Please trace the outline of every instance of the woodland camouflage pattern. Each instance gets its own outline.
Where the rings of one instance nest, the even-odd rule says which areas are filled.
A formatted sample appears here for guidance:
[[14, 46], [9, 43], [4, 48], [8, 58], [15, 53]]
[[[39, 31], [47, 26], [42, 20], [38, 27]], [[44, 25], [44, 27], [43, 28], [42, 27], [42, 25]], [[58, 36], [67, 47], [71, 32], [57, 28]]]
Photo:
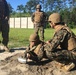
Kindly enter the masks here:
[[[61, 61], [62, 60], [64, 61], [65, 60], [66, 61], [67, 60], [67, 61], [73, 61], [76, 60], [76, 46], [75, 47], [73, 47], [70, 45], [72, 47], [71, 49], [73, 50], [68, 50], [69, 48], [68, 48], [68, 44], [73, 42], [73, 46], [74, 44], [76, 45], [76, 39], [74, 33], [72, 33], [72, 31], [68, 30], [68, 28], [66, 26], [61, 26], [58, 31], [55, 32], [55, 34], [54, 34], [53, 38], [51, 39], [51, 41], [49, 45], [47, 44], [45, 45], [45, 48], [44, 48], [46, 52], [46, 54], [48, 58], [53, 60], [58, 60], [58, 61]], [[75, 42], [72, 41], [68, 42], [70, 38], [71, 39], [71, 38], [74, 38]], [[59, 46], [60, 46], [60, 47]], [[58, 47], [59, 47], [59, 48]]]
[[39, 41], [37, 45], [36, 45], [31, 48], [30, 49], [30, 45], [28, 46], [25, 52], [25, 56], [24, 57], [26, 58], [28, 52], [31, 56], [30, 60], [31, 59], [34, 61], [40, 61], [43, 57], [43, 52], [44, 54], [43, 47], [43, 42]]
[[[39, 29], [40, 31], [40, 37], [43, 42], [44, 40], [44, 28], [46, 19], [46, 15], [43, 11], [39, 10], [41, 11], [37, 11], [33, 13], [31, 19], [34, 24], [35, 29], [35, 33], [39, 34], [38, 33]], [[39, 9], [41, 9], [40, 7]], [[37, 7], [37, 9], [38, 9], [38, 8]]]

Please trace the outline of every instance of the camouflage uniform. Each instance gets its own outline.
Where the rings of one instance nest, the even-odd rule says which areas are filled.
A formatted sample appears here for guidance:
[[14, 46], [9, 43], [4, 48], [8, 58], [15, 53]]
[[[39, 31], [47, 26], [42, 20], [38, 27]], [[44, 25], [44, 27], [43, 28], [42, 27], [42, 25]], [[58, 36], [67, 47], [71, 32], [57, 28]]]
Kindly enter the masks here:
[[9, 10], [8, 5], [6, 1], [7, 0], [0, 0], [0, 30], [2, 33], [2, 38], [3, 38], [2, 42], [4, 46], [7, 46], [9, 38], [9, 26], [8, 22], [9, 18]]
[[[47, 48], [46, 51], [47, 57], [50, 59], [55, 59], [53, 60], [57, 59], [55, 60], [61, 60], [65, 59], [66, 62], [66, 60], [69, 61], [67, 60], [72, 61], [76, 60], [76, 52], [75, 54], [76, 46], [76, 39], [74, 34], [69, 32], [67, 29], [69, 27], [61, 26], [61, 30], [60, 28], [54, 35], [50, 43], [50, 45], [47, 45], [46, 48]], [[57, 47], [60, 46], [60, 49]]]
[[[33, 13], [31, 19], [32, 17], [32, 22], [34, 23], [35, 33], [39, 34], [38, 33], [39, 29], [40, 31], [40, 37], [43, 42], [44, 40], [44, 28], [46, 19], [46, 15], [43, 11], [39, 10], [40, 11], [37, 11]], [[38, 4], [36, 8], [37, 9], [41, 9], [41, 5]]]
[[31, 49], [29, 44], [29, 46], [28, 46], [25, 52], [25, 56], [23, 57], [27, 58], [27, 54], [28, 52], [31, 56], [30, 59], [32, 59], [34, 61], [40, 61], [43, 57], [43, 42], [39, 40], [39, 36], [36, 34], [32, 34], [29, 39], [29, 41], [36, 41], [37, 40], [36, 44], [34, 44], [34, 45]]
[[48, 18], [50, 18], [50, 22], [54, 22], [56, 24], [55, 27], [55, 33], [53, 37], [50, 41], [50, 44], [46, 44], [45, 46], [46, 54], [49, 59], [60, 61], [60, 62], [65, 61], [70, 61], [71, 62], [76, 61], [76, 37], [74, 33], [66, 26], [62, 25], [60, 15], [56, 13], [56, 15], [54, 14], [53, 16], [53, 14]]
[[28, 52], [31, 56], [30, 59], [32, 59], [34, 61], [40, 61], [43, 57], [43, 48], [41, 40], [38, 45], [34, 46], [31, 48], [30, 49], [30, 44], [28, 47], [25, 52], [25, 58], [27, 54]]

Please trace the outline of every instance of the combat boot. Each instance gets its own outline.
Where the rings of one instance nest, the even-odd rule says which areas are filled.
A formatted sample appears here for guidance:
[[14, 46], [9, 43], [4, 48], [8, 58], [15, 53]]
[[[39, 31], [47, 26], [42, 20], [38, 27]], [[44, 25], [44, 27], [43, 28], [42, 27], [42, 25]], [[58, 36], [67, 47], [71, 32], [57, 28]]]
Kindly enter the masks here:
[[61, 69], [62, 71], [66, 71], [67, 72], [71, 70], [75, 67], [75, 65], [72, 61], [72, 63], [70, 63], [67, 65], [62, 66]]
[[9, 52], [9, 48], [6, 46], [4, 46], [4, 50], [7, 52]]
[[0, 48], [0, 50], [6, 50], [4, 51], [9, 52], [9, 48], [7, 46], [1, 45]]

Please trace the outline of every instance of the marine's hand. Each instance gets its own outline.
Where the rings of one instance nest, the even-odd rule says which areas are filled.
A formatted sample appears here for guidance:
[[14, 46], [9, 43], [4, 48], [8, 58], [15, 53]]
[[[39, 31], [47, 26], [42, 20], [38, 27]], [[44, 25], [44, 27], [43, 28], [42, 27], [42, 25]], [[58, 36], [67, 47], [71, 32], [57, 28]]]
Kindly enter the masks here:
[[45, 42], [48, 44], [51, 42], [47, 41]]
[[30, 58], [30, 54], [28, 52], [26, 58]]
[[9, 17], [7, 16], [6, 15], [5, 20], [9, 20]]

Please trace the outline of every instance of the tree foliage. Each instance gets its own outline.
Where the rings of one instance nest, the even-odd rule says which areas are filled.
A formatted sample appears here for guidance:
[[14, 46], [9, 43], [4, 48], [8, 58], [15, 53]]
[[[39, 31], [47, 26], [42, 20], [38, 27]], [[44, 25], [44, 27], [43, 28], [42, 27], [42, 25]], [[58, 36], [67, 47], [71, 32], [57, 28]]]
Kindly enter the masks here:
[[[63, 21], [69, 25], [67, 26], [73, 27], [74, 26], [75, 28], [76, 22], [76, 0], [28, 0], [28, 1], [25, 5], [21, 5], [23, 4], [17, 6], [17, 10], [20, 12], [22, 12], [20, 13], [28, 16], [32, 16], [30, 15], [36, 10], [36, 6], [37, 4], [41, 4], [42, 8], [42, 10], [48, 14], [48, 17], [51, 13], [55, 12], [59, 12], [62, 16]], [[16, 14], [19, 12], [15, 12]]]
[[24, 10], [24, 6], [22, 4], [17, 6], [17, 10], [21, 12]]

